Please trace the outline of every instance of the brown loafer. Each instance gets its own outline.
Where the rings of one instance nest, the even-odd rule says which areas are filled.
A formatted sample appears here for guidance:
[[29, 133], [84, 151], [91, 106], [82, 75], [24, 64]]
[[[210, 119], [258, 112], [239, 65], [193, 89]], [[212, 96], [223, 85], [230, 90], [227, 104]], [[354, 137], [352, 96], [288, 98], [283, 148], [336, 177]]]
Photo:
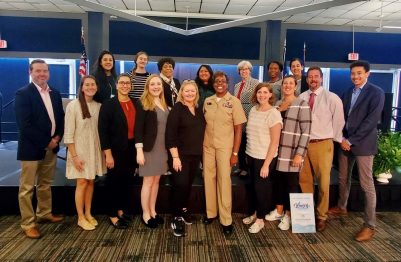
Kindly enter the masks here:
[[359, 242], [366, 241], [368, 241], [372, 239], [374, 235], [375, 231], [375, 230], [368, 227], [363, 227], [357, 234], [355, 237], [355, 240]]
[[23, 230], [25, 234], [28, 238], [35, 239], [39, 239], [41, 236], [39, 230], [35, 227], [34, 227], [27, 229]]
[[321, 219], [317, 219], [316, 228], [317, 231], [320, 232], [324, 231], [326, 228], [326, 220]]
[[334, 216], [347, 216], [347, 211], [348, 210], [344, 209], [341, 208], [337, 206], [332, 208], [331, 207], [328, 211], [328, 214]]
[[62, 216], [58, 216], [51, 214], [45, 217], [37, 218], [37, 222], [40, 223], [56, 223], [61, 221], [65, 218]]

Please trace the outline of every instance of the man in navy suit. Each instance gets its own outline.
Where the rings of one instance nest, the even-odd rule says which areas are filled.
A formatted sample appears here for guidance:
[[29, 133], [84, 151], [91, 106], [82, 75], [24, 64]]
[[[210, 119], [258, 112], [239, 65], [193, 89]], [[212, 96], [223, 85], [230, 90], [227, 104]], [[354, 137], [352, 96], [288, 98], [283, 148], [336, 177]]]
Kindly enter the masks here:
[[[49, 79], [49, 68], [45, 61], [37, 59], [31, 62], [29, 72], [33, 82], [20, 89], [16, 92], [15, 103], [15, 110], [17, 123], [19, 131], [19, 135], [17, 159], [21, 161], [21, 170], [19, 192], [19, 204], [21, 215], [21, 226], [26, 236], [30, 238], [40, 238], [40, 233], [36, 226], [36, 222], [60, 222], [63, 218], [52, 214], [51, 184], [54, 178], [57, 155], [59, 148], [59, 143], [63, 135], [64, 129], [64, 113], [60, 93], [56, 90], [49, 87], [47, 83]], [[33, 208], [32, 199], [36, 183], [36, 190], [37, 202], [36, 213]]]
[[354, 238], [358, 241], [366, 241], [371, 240], [375, 232], [375, 227], [376, 217], [375, 213], [376, 203], [376, 194], [372, 172], [373, 160], [374, 156], [377, 152], [377, 125], [381, 117], [384, 104], [384, 93], [381, 88], [369, 82], [370, 66], [368, 62], [364, 61], [357, 61], [350, 64], [351, 73], [351, 77], [354, 87], [349, 89], [343, 96], [344, 115], [346, 122], [343, 132], [343, 137], [339, 154], [339, 195], [338, 206], [329, 210], [329, 214], [334, 215], [347, 215], [346, 208], [351, 185], [352, 166], [357, 162], [360, 184], [365, 196], [364, 225]]

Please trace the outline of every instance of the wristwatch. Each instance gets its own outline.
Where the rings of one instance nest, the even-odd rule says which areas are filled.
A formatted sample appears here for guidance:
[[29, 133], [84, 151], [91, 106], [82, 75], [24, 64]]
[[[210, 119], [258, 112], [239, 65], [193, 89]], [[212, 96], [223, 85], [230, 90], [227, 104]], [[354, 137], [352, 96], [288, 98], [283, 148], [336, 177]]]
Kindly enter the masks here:
[[231, 153], [235, 156], [238, 156], [238, 153], [237, 152], [233, 152]]

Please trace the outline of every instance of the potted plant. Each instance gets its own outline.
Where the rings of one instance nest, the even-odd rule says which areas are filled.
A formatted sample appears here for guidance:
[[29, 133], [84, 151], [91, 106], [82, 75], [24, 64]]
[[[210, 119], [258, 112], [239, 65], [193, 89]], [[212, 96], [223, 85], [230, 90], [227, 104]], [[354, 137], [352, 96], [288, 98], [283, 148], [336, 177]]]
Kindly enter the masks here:
[[392, 178], [391, 172], [395, 170], [401, 166], [401, 132], [388, 132], [386, 133], [379, 133], [378, 140], [378, 152], [374, 159], [373, 168], [373, 172], [378, 182], [384, 183], [388, 183], [388, 179]]

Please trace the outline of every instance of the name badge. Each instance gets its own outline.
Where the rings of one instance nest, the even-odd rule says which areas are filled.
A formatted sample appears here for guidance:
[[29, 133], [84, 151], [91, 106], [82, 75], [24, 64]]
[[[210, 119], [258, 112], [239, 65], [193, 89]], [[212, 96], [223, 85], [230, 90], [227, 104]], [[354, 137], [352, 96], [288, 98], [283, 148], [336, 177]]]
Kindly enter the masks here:
[[224, 107], [229, 108], [233, 108], [233, 106], [231, 102], [229, 101], [228, 101], [224, 103], [223, 106]]

